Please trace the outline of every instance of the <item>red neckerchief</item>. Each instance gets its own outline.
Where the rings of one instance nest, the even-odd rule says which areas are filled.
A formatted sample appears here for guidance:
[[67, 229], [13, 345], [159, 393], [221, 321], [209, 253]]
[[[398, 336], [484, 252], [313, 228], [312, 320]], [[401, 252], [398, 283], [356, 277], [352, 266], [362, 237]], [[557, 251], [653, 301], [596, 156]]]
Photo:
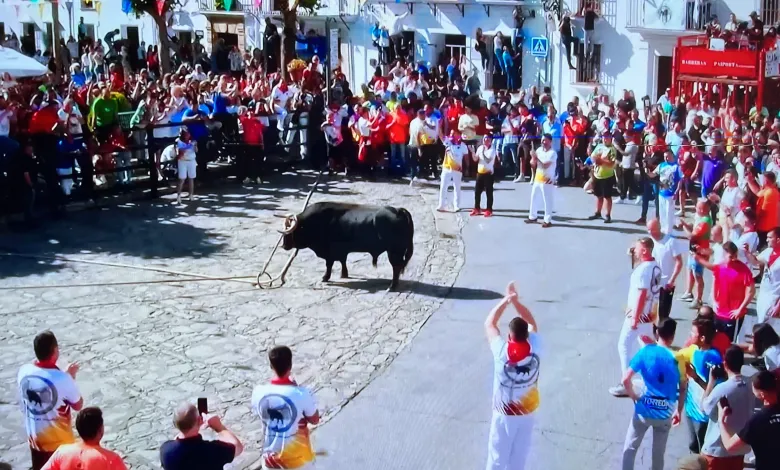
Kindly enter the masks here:
[[780, 252], [777, 251], [779, 250], [773, 250], [770, 254], [768, 261], [768, 265], [767, 266], [771, 268], [771, 267], [774, 263], [780, 256]]
[[36, 361], [38, 360], [34, 361], [34, 365], [40, 368], [45, 369], [54, 369], [59, 370], [59, 369], [56, 364], [57, 363], [53, 363], [45, 361]]
[[271, 380], [271, 384], [276, 385], [288, 385], [297, 386], [296, 382], [291, 380], [289, 377], [277, 378]]
[[531, 348], [530, 344], [527, 340], [519, 342], [510, 340], [507, 344], [507, 353], [509, 362], [514, 363], [518, 363], [525, 359], [529, 356], [531, 352]]

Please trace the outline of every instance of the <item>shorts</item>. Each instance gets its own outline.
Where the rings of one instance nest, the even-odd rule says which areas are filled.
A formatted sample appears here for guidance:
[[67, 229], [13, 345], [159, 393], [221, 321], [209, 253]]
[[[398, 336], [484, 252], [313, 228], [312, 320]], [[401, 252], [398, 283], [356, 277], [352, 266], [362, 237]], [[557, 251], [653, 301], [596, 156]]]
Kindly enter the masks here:
[[713, 457], [705, 454], [701, 454], [707, 462], [707, 470], [742, 470], [744, 467], [744, 457], [743, 455], [731, 457]]
[[698, 276], [703, 275], [704, 271], [704, 266], [699, 263], [696, 260], [693, 256], [690, 256], [688, 260], [688, 269], [692, 271], [693, 271], [694, 274]]
[[184, 180], [188, 178], [195, 179], [196, 177], [196, 172], [197, 164], [195, 160], [178, 160], [178, 177], [180, 180]]
[[601, 198], [610, 198], [612, 197], [615, 184], [616, 180], [614, 174], [613, 176], [603, 179], [594, 178], [593, 193], [596, 197]]

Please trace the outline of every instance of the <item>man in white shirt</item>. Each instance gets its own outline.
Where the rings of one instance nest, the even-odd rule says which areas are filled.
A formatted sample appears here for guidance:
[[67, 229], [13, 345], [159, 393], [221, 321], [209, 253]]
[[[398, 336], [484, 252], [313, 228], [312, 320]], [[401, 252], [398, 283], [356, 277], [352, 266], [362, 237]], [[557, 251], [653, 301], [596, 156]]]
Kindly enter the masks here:
[[195, 64], [194, 69], [186, 78], [200, 82], [201, 82], [207, 79], [207, 75], [204, 72], [201, 64]]
[[532, 185], [529, 215], [525, 223], [536, 223], [539, 206], [539, 199], [541, 199], [544, 209], [544, 220], [542, 227], [547, 228], [552, 226], [551, 222], [553, 210], [553, 202], [556, 178], [556, 165], [558, 158], [558, 152], [552, 148], [553, 137], [549, 133], [545, 133], [542, 138], [542, 146], [532, 152], [532, 161], [531, 165], [535, 168], [534, 180]]
[[421, 172], [425, 173], [428, 178], [437, 178], [437, 167], [440, 155], [439, 151], [440, 147], [437, 144], [441, 134], [441, 122], [433, 113], [433, 108], [430, 104], [426, 104], [424, 108], [425, 112], [423, 131], [419, 134], [420, 152], [420, 160]]
[[417, 176], [419, 172], [419, 165], [421, 141], [421, 136], [424, 132], [425, 118], [425, 111], [421, 109], [417, 111], [417, 116], [410, 123], [410, 138], [408, 143], [410, 159], [410, 187], [417, 180]]
[[652, 256], [658, 264], [661, 271], [661, 285], [659, 296], [658, 314], [660, 319], [669, 318], [675, 289], [676, 280], [682, 270], [683, 264], [682, 255], [686, 250], [682, 243], [674, 237], [661, 231], [660, 223], [658, 219], [651, 219], [647, 224], [647, 230], [654, 243], [652, 252]]
[[24, 416], [27, 435], [31, 450], [33, 470], [40, 470], [59, 446], [75, 442], [71, 424], [71, 410], [79, 411], [84, 405], [75, 381], [75, 376], [80, 366], [76, 363], [69, 364], [64, 372], [58, 368], [59, 352], [57, 340], [54, 334], [47, 330], [37, 335], [33, 342], [36, 358], [35, 362], [23, 365], [18, 372], [17, 381], [20, 403]]
[[556, 166], [556, 180], [561, 179], [565, 176], [565, 170], [563, 164], [562, 146], [563, 128], [561, 121], [558, 119], [556, 109], [552, 106], [548, 106], [546, 119], [542, 123], [542, 134], [549, 134], [552, 138], [551, 148], [557, 153]]
[[442, 168], [438, 207], [437, 211], [444, 212], [447, 204], [447, 191], [451, 182], [454, 189], [454, 203], [453, 207], [454, 213], [460, 210], [462, 171], [464, 156], [468, 155], [469, 151], [468, 147], [462, 140], [460, 135], [454, 130], [451, 130], [449, 139], [445, 140], [445, 155]]
[[[642, 337], [653, 337], [653, 322], [655, 318], [661, 285], [661, 269], [653, 257], [654, 241], [649, 237], [644, 237], [637, 241], [630, 252], [638, 264], [631, 275], [624, 322], [618, 341], [618, 350], [621, 366], [621, 377], [625, 376], [631, 360], [640, 347]], [[610, 394], [617, 397], [629, 396], [624, 386], [621, 382], [620, 384], [609, 389]]]
[[299, 385], [291, 378], [292, 360], [292, 352], [287, 346], [276, 346], [267, 353], [274, 377], [269, 384], [258, 385], [252, 393], [251, 404], [252, 410], [262, 421], [264, 429], [262, 468], [307, 470], [312, 468], [315, 456], [310, 440], [308, 425], [315, 425], [319, 423], [320, 417], [313, 394], [307, 389]]
[[[541, 347], [536, 320], [527, 307], [520, 303], [514, 283], [510, 283], [507, 288], [505, 297], [489, 312], [484, 325], [486, 334], [493, 357], [493, 409], [489, 436], [487, 470], [523, 470], [529, 453], [536, 411], [540, 402], [538, 386]], [[501, 316], [509, 304], [513, 305], [518, 316], [509, 321], [509, 332], [506, 338], [502, 338], [498, 325]]]

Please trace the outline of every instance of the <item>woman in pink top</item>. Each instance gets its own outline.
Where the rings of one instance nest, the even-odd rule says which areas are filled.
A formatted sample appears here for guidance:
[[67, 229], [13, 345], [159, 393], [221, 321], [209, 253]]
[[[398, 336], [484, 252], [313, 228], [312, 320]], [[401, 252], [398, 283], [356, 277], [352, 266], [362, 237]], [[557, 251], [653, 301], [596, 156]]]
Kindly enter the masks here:
[[748, 307], [755, 294], [755, 287], [752, 273], [748, 266], [738, 260], [738, 249], [734, 243], [728, 242], [723, 245], [726, 258], [724, 262], [716, 265], [710, 264], [708, 260], [697, 253], [696, 261], [706, 268], [712, 270], [714, 279], [712, 295], [715, 313], [715, 321], [716, 331], [726, 333], [733, 341], [741, 326]]

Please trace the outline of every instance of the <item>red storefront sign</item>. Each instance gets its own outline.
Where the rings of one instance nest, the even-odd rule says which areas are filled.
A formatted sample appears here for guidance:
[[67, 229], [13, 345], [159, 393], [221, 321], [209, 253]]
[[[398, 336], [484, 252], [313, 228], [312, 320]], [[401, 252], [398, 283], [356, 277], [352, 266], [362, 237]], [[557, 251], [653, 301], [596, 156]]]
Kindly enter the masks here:
[[727, 76], [728, 77], [754, 79], [758, 78], [758, 53], [754, 51], [735, 51], [731, 50], [721, 51], [715, 51], [704, 48], [690, 47], [677, 49], [679, 56], [679, 74], [713, 77]]

